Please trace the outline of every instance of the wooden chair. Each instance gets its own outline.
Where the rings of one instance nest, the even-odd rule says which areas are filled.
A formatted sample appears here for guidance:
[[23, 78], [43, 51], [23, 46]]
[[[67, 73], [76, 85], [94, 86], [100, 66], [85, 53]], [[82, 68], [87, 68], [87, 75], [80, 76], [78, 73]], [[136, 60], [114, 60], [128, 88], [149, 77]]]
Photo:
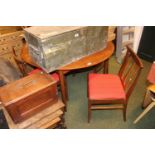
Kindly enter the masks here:
[[23, 76], [29, 75], [28, 74], [30, 69], [28, 69], [28, 66], [34, 67], [38, 68], [38, 66], [32, 59], [29, 53], [28, 46], [28, 45], [23, 37], [23, 46], [22, 48], [19, 57], [16, 53], [16, 51], [14, 47], [12, 47], [12, 51], [14, 59], [19, 69]]
[[147, 89], [146, 94], [144, 100], [143, 107], [145, 108], [143, 112], [135, 119], [133, 123], [135, 124], [139, 122], [151, 109], [155, 107], [155, 85], [150, 85]]
[[139, 76], [142, 68], [143, 68], [143, 65], [138, 57], [133, 51], [130, 47], [127, 46], [127, 52], [119, 72], [118, 75], [108, 74], [98, 74], [92, 73], [88, 74], [88, 122], [90, 122], [91, 116], [91, 111], [94, 110], [108, 110], [119, 109], [123, 110], [123, 117], [125, 122], [126, 120], [126, 116], [127, 102], [135, 86]]
[[135, 120], [133, 123], [135, 124], [139, 122], [151, 109], [155, 107], [155, 62], [153, 62], [153, 63], [147, 77], [147, 82], [149, 82], [149, 84], [152, 84], [148, 86], [146, 90], [146, 94], [145, 94], [143, 103], [142, 107], [144, 110]]
[[23, 76], [27, 75], [26, 67], [26, 63], [21, 59], [17, 56], [16, 52], [14, 47], [13, 46], [12, 51], [13, 57], [15, 61], [17, 66], [18, 66], [18, 68], [22, 74]]

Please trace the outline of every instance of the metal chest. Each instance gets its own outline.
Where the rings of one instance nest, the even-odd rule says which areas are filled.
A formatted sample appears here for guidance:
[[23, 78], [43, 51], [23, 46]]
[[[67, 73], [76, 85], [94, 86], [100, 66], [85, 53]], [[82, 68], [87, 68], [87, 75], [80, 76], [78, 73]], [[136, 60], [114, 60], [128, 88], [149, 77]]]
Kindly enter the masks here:
[[104, 26], [37, 26], [35, 27], [26, 28], [25, 31], [25, 36], [29, 46], [29, 50], [32, 57], [35, 62], [43, 69], [48, 73], [58, 69], [59, 68], [65, 65], [75, 61], [85, 56], [89, 55], [93, 53], [101, 50], [105, 48], [107, 44], [107, 39], [108, 27]]

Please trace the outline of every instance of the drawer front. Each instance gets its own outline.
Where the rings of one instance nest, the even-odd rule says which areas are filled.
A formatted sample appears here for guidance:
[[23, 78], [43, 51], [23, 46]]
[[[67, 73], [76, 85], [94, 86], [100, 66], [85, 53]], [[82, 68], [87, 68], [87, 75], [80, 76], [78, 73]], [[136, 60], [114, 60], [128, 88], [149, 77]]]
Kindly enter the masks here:
[[57, 102], [58, 101], [58, 97], [56, 93], [56, 85], [52, 86], [51, 88], [51, 86], [39, 92], [32, 95], [17, 102], [12, 104], [6, 108], [8, 111], [14, 122], [17, 123], [22, 121], [34, 115], [40, 111], [53, 104]]

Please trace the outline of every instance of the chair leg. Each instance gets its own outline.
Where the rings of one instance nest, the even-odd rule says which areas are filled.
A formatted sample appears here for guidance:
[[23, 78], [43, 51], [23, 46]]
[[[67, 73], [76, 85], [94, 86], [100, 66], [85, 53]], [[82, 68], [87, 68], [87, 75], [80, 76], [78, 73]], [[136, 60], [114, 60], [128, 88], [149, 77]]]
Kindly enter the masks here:
[[90, 123], [91, 115], [91, 104], [89, 100], [88, 102], [88, 123]]
[[123, 119], [126, 123], [126, 113], [127, 105], [125, 103], [123, 110]]
[[108, 59], [104, 61], [104, 67], [103, 74], [108, 74], [109, 69], [108, 71], [108, 69], [109, 59]]
[[65, 93], [67, 101], [69, 100], [68, 93], [68, 91], [67, 80], [64, 74], [64, 79], [65, 89]]
[[149, 105], [148, 105], [146, 109], [137, 117], [133, 123], [135, 124], [143, 117], [155, 106], [155, 102], [153, 102]]
[[60, 80], [60, 86], [62, 98], [63, 103], [64, 101], [65, 107], [65, 111], [67, 111], [67, 104], [66, 91], [65, 82], [65, 78], [63, 73], [64, 72], [60, 70], [58, 71]]
[[144, 99], [142, 107], [144, 109], [152, 102], [151, 95], [151, 94], [150, 90], [147, 89]]

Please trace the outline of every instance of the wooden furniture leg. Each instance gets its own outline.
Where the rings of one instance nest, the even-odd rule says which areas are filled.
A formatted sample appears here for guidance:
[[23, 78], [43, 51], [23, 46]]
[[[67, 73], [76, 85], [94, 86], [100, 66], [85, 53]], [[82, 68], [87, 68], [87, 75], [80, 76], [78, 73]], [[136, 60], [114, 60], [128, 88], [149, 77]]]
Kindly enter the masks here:
[[108, 59], [104, 61], [104, 69], [103, 73], [106, 74], [108, 74], [108, 71], [109, 59]]
[[144, 117], [144, 114], [145, 116], [148, 112], [149, 111], [155, 106], [155, 102], [153, 102], [149, 105], [148, 106], [148, 107], [138, 116], [134, 122], [135, 125], [142, 117]]
[[14, 58], [14, 59], [19, 69], [23, 76], [26, 76], [27, 75], [26, 68], [26, 63], [20, 60], [15, 57]]
[[102, 70], [103, 74], [108, 74], [108, 71], [109, 59], [106, 60], [95, 67], [93, 71], [95, 73], [100, 72], [98, 71]]
[[65, 77], [65, 72], [63, 72], [64, 81], [65, 87], [65, 94], [67, 102], [69, 98], [68, 95], [68, 90], [67, 81]]
[[144, 99], [144, 101], [142, 107], [142, 108], [146, 108], [152, 101], [151, 96], [151, 91], [147, 89]]
[[67, 108], [67, 103], [66, 90], [65, 83], [65, 79], [63, 71], [60, 70], [58, 71], [60, 80], [60, 85], [62, 97], [62, 101], [64, 102], [65, 106], [65, 111]]

